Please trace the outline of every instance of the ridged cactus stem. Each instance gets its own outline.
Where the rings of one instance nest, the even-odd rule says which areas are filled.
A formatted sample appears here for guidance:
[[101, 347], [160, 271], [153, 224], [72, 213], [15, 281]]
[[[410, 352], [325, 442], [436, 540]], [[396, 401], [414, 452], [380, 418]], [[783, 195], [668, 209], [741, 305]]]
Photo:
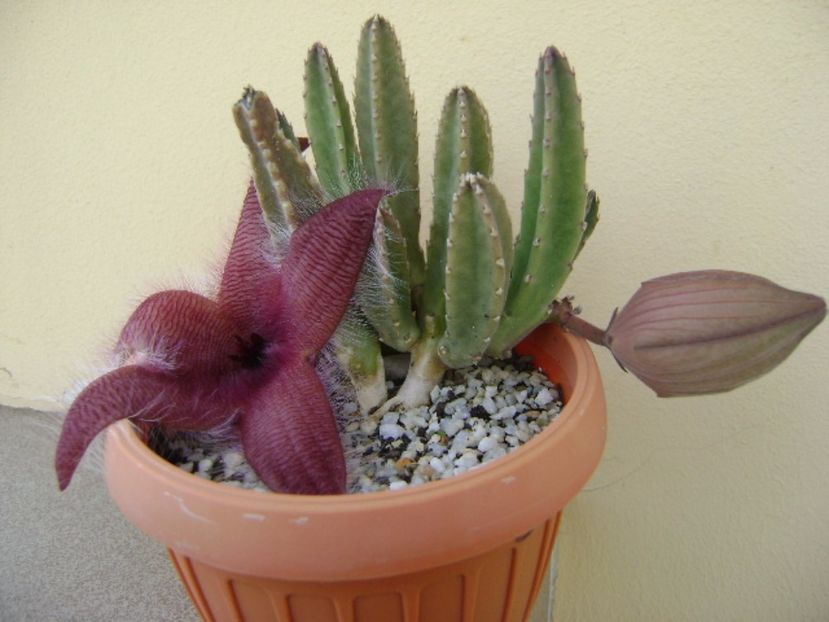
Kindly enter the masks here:
[[[322, 192], [300, 150], [299, 145], [286, 118], [276, 110], [265, 93], [249, 88], [244, 91], [242, 99], [234, 105], [233, 113], [242, 138], [249, 150], [253, 167], [254, 181], [262, 208], [267, 218], [276, 229], [288, 234], [313, 215], [323, 204]], [[281, 245], [287, 238], [286, 234], [282, 240], [277, 240]], [[291, 137], [286, 136], [285, 131], [289, 132]]]
[[366, 177], [402, 189], [396, 195], [387, 197], [375, 231], [374, 264], [365, 274], [361, 284], [359, 300], [365, 314], [384, 343], [398, 350], [409, 350], [421, 333], [412, 306], [420, 294], [424, 275], [424, 262], [419, 243], [419, 190], [417, 127], [414, 102], [406, 76], [399, 43], [391, 25], [381, 17], [376, 16], [365, 23], [359, 42], [354, 103], [362, 164]]
[[361, 316], [358, 309], [352, 304], [347, 311], [333, 338], [336, 357], [348, 375], [355, 391], [357, 400], [362, 412], [368, 412], [384, 402], [387, 397], [385, 376], [380, 345], [374, 333]]
[[469, 174], [463, 177], [455, 197], [449, 219], [445, 275], [445, 329], [438, 348], [439, 357], [449, 366], [455, 368], [467, 366], [476, 363], [489, 344], [492, 335], [498, 326], [505, 301], [509, 270], [512, 258], [512, 239], [511, 226], [504, 200], [494, 185], [481, 175]]
[[526, 173], [521, 230], [515, 251], [515, 258], [507, 303], [501, 325], [493, 338], [490, 354], [503, 355], [549, 315], [549, 307], [569, 274], [584, 233], [586, 195], [584, 134], [581, 116], [581, 101], [576, 88], [575, 76], [564, 56], [551, 46], [540, 58], [536, 79], [529, 166]]
[[400, 230], [405, 239], [411, 289], [420, 289], [424, 278], [424, 261], [419, 242], [420, 214], [417, 122], [415, 105], [406, 74], [399, 42], [391, 25], [378, 15], [364, 24], [359, 43], [354, 99], [355, 117], [363, 166], [367, 178], [390, 184], [402, 190], [395, 195], [387, 197], [385, 203], [399, 223]]
[[461, 176], [470, 173], [479, 173], [487, 177], [492, 175], [492, 154], [491, 132], [487, 113], [474, 91], [466, 87], [459, 87], [450, 92], [444, 104], [439, 127], [435, 158], [433, 213], [427, 256], [426, 281], [424, 291], [424, 319], [430, 318], [434, 337], [444, 332], [445, 300], [445, 281], [447, 240], [449, 233], [449, 220], [454, 198]]
[[407, 244], [397, 220], [389, 210], [384, 207], [379, 210], [375, 226], [373, 252], [362, 275], [359, 290], [359, 300], [361, 308], [384, 343], [399, 351], [409, 351], [420, 335], [420, 330], [413, 308], [409, 263], [406, 250]]
[[355, 134], [349, 107], [339, 75], [330, 55], [325, 47], [318, 43], [309, 50], [305, 67], [305, 85], [306, 125], [311, 141], [311, 146], [316, 164], [317, 176], [324, 189], [333, 196], [342, 196], [363, 185], [363, 178]]

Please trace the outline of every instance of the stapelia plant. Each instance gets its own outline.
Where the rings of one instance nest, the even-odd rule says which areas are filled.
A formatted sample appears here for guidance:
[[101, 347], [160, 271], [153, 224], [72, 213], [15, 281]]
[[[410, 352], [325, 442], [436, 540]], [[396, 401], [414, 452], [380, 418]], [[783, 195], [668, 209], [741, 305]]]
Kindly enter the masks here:
[[[825, 317], [826, 305], [819, 297], [787, 290], [757, 276], [714, 270], [671, 275], [646, 282], [604, 331], [582, 320], [568, 298], [556, 298], [599, 219], [599, 197], [585, 185], [584, 127], [574, 73], [564, 55], [551, 46], [540, 55], [536, 71], [528, 165], [525, 174], [520, 228], [515, 242], [505, 202], [494, 182], [491, 130], [486, 110], [477, 95], [465, 85], [451, 90], [444, 103], [436, 145], [430, 235], [425, 255], [419, 244], [420, 212], [417, 119], [397, 37], [389, 23], [377, 15], [364, 24], [359, 42], [353, 117], [331, 54], [318, 42], [307, 53], [305, 78], [306, 122], [317, 175], [301, 153], [306, 146], [264, 93], [249, 88], [234, 108], [235, 121], [252, 158], [254, 189], [249, 192], [216, 302], [184, 291], [161, 292], [145, 301], [126, 324], [118, 346], [126, 364], [92, 383], [71, 406], [59, 444], [56, 463], [61, 487], [65, 487], [89, 442], [109, 423], [127, 416], [140, 425], [186, 430], [211, 428], [231, 419], [237, 424], [248, 460], [269, 488], [297, 492], [343, 492], [345, 480], [343, 455], [328, 400], [311, 362], [329, 338], [353, 383], [364, 414], [423, 404], [446, 370], [475, 364], [483, 355], [502, 356], [541, 323], [551, 321], [610, 349], [619, 362], [661, 395], [689, 395], [729, 390], [775, 367]], [[381, 345], [411, 354], [410, 370], [396, 397], [374, 410], [386, 398]], [[359, 275], [368, 244], [373, 241], [372, 257]], [[397, 188], [398, 192], [360, 189], [367, 186]], [[344, 195], [319, 213], [317, 206]]]
[[237, 429], [249, 463], [272, 490], [309, 493], [339, 493], [345, 490], [345, 466], [343, 452], [327, 393], [315, 369], [315, 358], [334, 332], [347, 306], [372, 237], [376, 210], [385, 190], [365, 189], [329, 204], [295, 231], [279, 264], [255, 189], [249, 188], [215, 301], [181, 289], [165, 291], [150, 296], [137, 308], [124, 327], [116, 348], [124, 364], [88, 385], [75, 400], [66, 417], [56, 452], [56, 469], [61, 490], [67, 486], [87, 446], [100, 431], [118, 419], [129, 418], [141, 427], [158, 426], [171, 430], [208, 430], [231, 422]]

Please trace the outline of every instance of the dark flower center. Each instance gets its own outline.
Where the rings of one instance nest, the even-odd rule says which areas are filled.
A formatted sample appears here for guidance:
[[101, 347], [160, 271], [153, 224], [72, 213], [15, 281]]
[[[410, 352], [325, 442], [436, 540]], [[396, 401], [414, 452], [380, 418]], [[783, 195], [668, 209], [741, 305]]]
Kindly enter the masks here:
[[266, 342], [262, 336], [256, 333], [252, 333], [247, 340], [239, 335], [234, 336], [239, 348], [239, 354], [229, 356], [233, 361], [238, 361], [244, 369], [256, 369], [262, 366], [265, 358]]

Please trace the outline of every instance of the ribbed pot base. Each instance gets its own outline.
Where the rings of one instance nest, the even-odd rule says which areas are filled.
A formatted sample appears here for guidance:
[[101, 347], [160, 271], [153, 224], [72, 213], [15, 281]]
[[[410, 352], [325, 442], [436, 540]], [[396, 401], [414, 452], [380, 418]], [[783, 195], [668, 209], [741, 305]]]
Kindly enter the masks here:
[[560, 513], [535, 529], [489, 552], [458, 562], [423, 571], [369, 581], [309, 582], [259, 578], [228, 573], [195, 560], [173, 550], [169, 552], [177, 571], [198, 611], [206, 622], [514, 622], [528, 620], [547, 570], [561, 515]]

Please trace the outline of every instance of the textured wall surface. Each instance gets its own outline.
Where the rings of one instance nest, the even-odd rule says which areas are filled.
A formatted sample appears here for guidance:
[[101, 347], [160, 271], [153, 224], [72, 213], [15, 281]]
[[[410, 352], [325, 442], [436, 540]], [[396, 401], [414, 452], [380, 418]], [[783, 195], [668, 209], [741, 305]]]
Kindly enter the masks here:
[[[488, 2], [188, 3], [33, 2], [0, 4], [0, 374], [0, 403], [56, 408], [64, 390], [93, 371], [136, 302], [156, 288], [209, 283], [220, 266], [248, 177], [248, 161], [229, 111], [247, 83], [267, 91], [298, 127], [302, 127], [302, 66], [306, 48], [318, 38], [328, 44], [347, 86], [351, 85], [359, 27], [378, 10], [398, 28], [419, 110], [422, 172], [428, 187], [437, 117], [446, 91], [463, 81], [474, 87], [490, 111], [496, 150], [495, 179], [517, 214], [526, 159], [533, 68], [539, 51], [552, 42], [567, 53], [576, 69], [584, 100], [589, 182], [602, 196], [602, 221], [566, 287], [599, 325], [649, 276], [685, 269], [719, 267], [758, 272], [786, 286], [829, 295], [829, 212], [823, 203], [829, 194], [829, 6], [805, 0], [592, 3], [582, 2]], [[612, 425], [604, 463], [564, 520], [556, 609], [559, 620], [829, 620], [829, 497], [826, 493], [829, 428], [829, 326], [824, 325], [771, 377], [722, 397], [660, 401], [619, 370], [606, 352], [597, 353], [605, 373]]]

